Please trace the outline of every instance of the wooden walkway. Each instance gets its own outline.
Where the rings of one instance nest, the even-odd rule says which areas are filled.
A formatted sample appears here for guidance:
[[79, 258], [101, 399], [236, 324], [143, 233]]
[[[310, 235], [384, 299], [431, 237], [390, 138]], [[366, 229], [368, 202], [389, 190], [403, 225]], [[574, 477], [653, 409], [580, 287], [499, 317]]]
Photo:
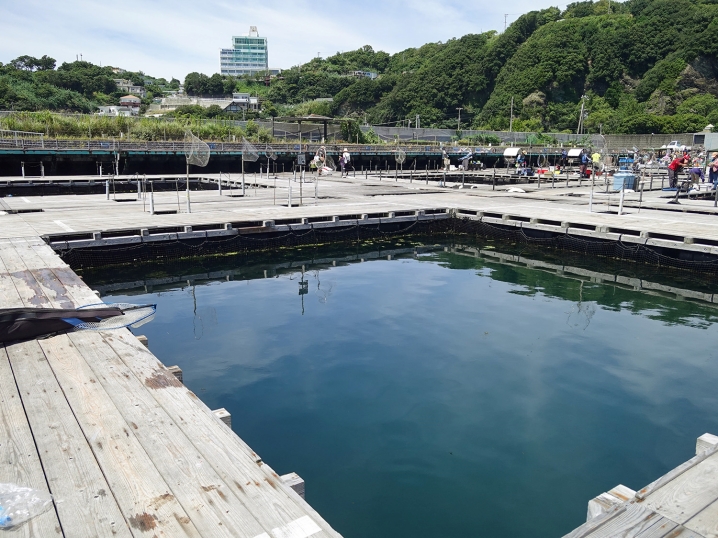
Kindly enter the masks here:
[[621, 484], [609, 492], [603, 493], [588, 503], [588, 521], [563, 538], [712, 538], [718, 535], [718, 437], [710, 434], [705, 434], [697, 439], [696, 456], [639, 491], [635, 492]]
[[[0, 347], [0, 483], [14, 483], [53, 493], [54, 508], [3, 535], [10, 537], [227, 537], [272, 538], [340, 537], [336, 532], [255, 453], [182, 384], [126, 329], [108, 332], [84, 331]], [[39, 238], [1, 240], [0, 245], [0, 304], [4, 307], [72, 307], [100, 302], [94, 292]]]

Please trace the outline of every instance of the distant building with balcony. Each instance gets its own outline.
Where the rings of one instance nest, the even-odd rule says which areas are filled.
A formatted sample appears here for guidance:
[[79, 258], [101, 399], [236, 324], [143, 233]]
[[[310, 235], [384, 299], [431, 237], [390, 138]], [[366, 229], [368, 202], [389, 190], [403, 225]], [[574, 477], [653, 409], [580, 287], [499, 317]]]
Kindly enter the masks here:
[[98, 116], [103, 116], [114, 117], [123, 116], [127, 117], [139, 115], [139, 108], [124, 106], [119, 106], [113, 105], [111, 106], [102, 106], [98, 107], [99, 111], [97, 113]]
[[141, 105], [141, 99], [133, 95], [127, 95], [120, 98], [119, 101], [120, 106], [124, 106], [139, 109]]
[[146, 91], [144, 87], [136, 85], [129, 80], [123, 79], [113, 79], [119, 90], [129, 94], [137, 95], [143, 98], [146, 96]]
[[259, 36], [256, 26], [251, 26], [249, 34], [245, 36], [233, 36], [232, 49], [220, 49], [220, 74], [234, 76], [261, 74], [265, 74], [269, 72], [268, 63], [268, 45], [267, 38]]

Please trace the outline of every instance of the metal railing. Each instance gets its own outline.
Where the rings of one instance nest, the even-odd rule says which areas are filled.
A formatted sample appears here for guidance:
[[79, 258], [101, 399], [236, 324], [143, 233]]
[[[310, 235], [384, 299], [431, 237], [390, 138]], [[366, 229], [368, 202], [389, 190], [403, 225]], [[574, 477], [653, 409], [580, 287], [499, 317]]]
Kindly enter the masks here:
[[44, 142], [44, 133], [10, 130], [0, 130], [0, 144], [6, 145], [9, 144], [18, 147], [23, 147], [27, 144], [43, 148], [45, 147]]

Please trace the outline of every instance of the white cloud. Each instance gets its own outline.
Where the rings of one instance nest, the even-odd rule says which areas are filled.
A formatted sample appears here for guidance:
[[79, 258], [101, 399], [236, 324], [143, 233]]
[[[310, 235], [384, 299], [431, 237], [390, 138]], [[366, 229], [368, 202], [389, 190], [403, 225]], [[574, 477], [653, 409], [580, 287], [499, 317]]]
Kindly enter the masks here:
[[258, 26], [260, 34], [269, 38], [270, 67], [286, 68], [307, 61], [319, 53], [324, 57], [368, 44], [391, 53], [435, 41], [443, 41], [470, 33], [503, 29], [504, 12], [510, 11], [509, 22], [528, 10], [549, 7], [551, 2], [514, 1], [509, 5], [500, 5], [483, 0], [468, 5], [457, 0], [368, 0], [358, 3], [329, 0], [307, 1], [265, 0], [261, 2], [214, 0], [199, 2], [185, 0], [125, 1], [117, 5], [93, 0], [65, 0], [61, 2], [34, 0], [15, 2], [0, 0], [3, 16], [0, 20], [0, 61], [5, 62], [23, 54], [38, 56], [48, 54], [60, 61], [73, 61], [79, 53], [87, 61], [142, 71], [157, 76], [184, 78], [188, 72], [198, 71], [210, 74], [218, 71], [218, 50], [230, 46], [232, 36], [246, 33], [251, 25]]

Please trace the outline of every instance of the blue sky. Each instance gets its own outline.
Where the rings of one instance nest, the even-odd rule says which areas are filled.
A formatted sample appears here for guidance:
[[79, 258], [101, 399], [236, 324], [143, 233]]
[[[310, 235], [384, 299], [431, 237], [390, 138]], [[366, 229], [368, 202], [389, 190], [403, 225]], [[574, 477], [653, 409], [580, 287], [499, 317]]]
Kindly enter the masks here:
[[545, 0], [500, 2], [485, 0], [365, 0], [361, 2], [347, 2], [335, 0], [253, 0], [192, 0], [128, 0], [112, 3], [89, 0], [0, 0], [0, 63], [24, 54], [35, 56], [47, 54], [61, 62], [74, 60], [79, 53], [87, 61], [137, 70], [156, 76], [183, 78], [188, 72], [197, 71], [211, 74], [218, 71], [218, 49], [230, 47], [232, 35], [247, 34], [250, 25], [257, 26], [261, 35], [269, 38], [270, 67], [287, 68], [306, 61], [319, 54], [323, 57], [369, 44], [375, 49], [392, 53], [427, 43], [493, 29], [502, 31], [506, 12], [509, 22], [526, 11], [557, 5], [563, 8], [567, 2], [558, 3]]

